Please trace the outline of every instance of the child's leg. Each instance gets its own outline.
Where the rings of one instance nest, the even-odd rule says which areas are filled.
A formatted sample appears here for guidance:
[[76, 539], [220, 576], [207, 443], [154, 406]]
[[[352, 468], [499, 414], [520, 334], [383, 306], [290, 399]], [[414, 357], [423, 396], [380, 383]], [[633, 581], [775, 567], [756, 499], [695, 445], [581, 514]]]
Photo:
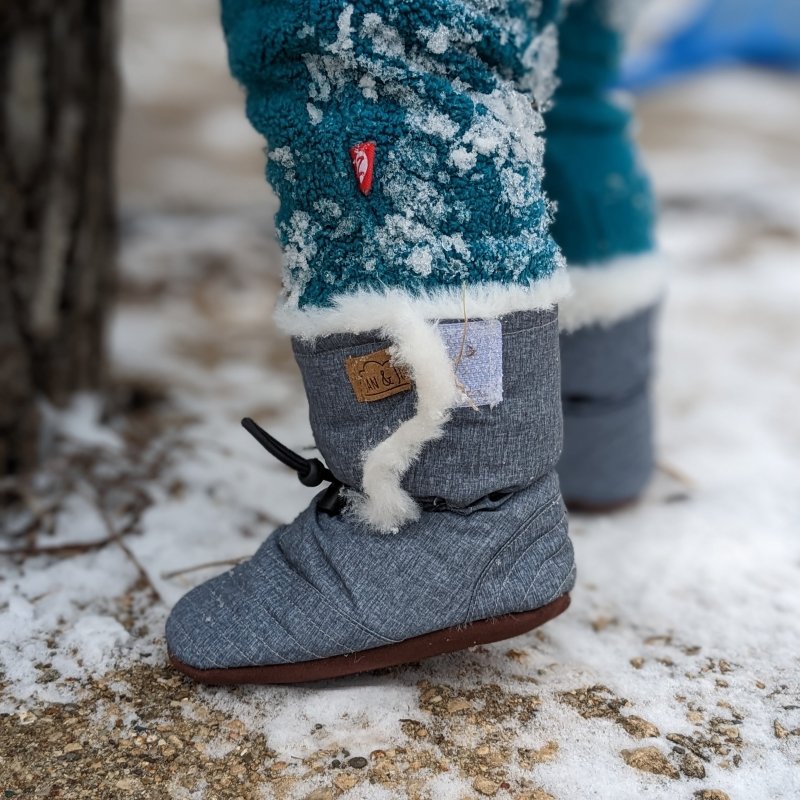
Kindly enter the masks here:
[[571, 0], [560, 25], [559, 83], [552, 108], [546, 116], [545, 190], [557, 206], [552, 231], [567, 260], [575, 293], [559, 306], [562, 332], [562, 375], [565, 440], [559, 472], [565, 497], [575, 505], [605, 507], [625, 502], [638, 495], [651, 473], [653, 460], [650, 385], [654, 312], [663, 290], [664, 270], [654, 251], [654, 199], [632, 135], [632, 111], [609, 89], [615, 80], [624, 42], [625, 13], [631, 14], [630, 4], [614, 0]]
[[[250, 562], [193, 590], [174, 608], [166, 630], [176, 666], [202, 680], [240, 682], [310, 679], [411, 660], [527, 630], [564, 609], [574, 578], [573, 558], [555, 471], [561, 440], [556, 303], [566, 287], [565, 269], [549, 232], [549, 209], [541, 190], [542, 120], [525, 88], [546, 41], [539, 38], [546, 12], [514, 0], [424, 0], [420, 2], [223, 0], [223, 13], [233, 69], [247, 90], [248, 115], [270, 144], [268, 177], [282, 201], [277, 223], [285, 255], [280, 321], [295, 338], [295, 353], [304, 377], [316, 443], [349, 506], [343, 510], [327, 491], [292, 522], [273, 533]], [[305, 481], [315, 471], [286, 452]]]
[[[515, 83], [527, 74], [526, 59], [541, 27], [541, 16], [531, 18], [520, 0], [499, 0], [489, 3], [466, 0], [425, 0], [413, 3], [371, 0], [310, 2], [222, 0], [232, 70], [247, 92], [247, 115], [269, 145], [268, 179], [282, 202], [276, 224], [285, 251], [284, 296], [279, 315], [294, 334], [363, 327], [361, 320], [333, 322], [332, 307], [366, 291], [373, 293], [370, 324], [381, 323], [391, 304], [386, 294], [395, 289], [413, 298], [428, 297], [433, 314], [462, 315], [462, 286], [468, 286], [468, 312], [477, 313], [488, 307], [491, 287], [501, 295], [503, 305], [549, 305], [563, 286], [556, 246], [550, 236], [548, 207], [541, 191], [542, 156], [541, 117]], [[362, 149], [373, 176], [359, 188], [353, 166], [354, 148], [371, 143], [376, 147]]]

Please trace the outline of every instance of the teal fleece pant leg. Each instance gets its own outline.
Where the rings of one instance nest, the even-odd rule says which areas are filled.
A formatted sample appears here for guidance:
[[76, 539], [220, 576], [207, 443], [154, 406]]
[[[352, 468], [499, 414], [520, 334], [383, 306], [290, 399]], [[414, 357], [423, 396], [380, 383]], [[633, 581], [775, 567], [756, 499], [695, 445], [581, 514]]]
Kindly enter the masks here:
[[[553, 274], [562, 263], [549, 232], [549, 207], [542, 192], [542, 118], [532, 105], [526, 77], [536, 72], [539, 34], [557, 10], [554, 0], [535, 4], [514, 0], [423, 0], [413, 3], [390, 0], [222, 0], [222, 13], [232, 71], [246, 89], [248, 117], [270, 146], [267, 177], [281, 201], [276, 223], [284, 253], [284, 317], [332, 307], [338, 300], [364, 291], [381, 294], [394, 289], [414, 297], [458, 295], [464, 286], [530, 287]], [[361, 184], [354, 172], [354, 148], [361, 150], [366, 182]]]
[[614, 15], [615, 0], [574, 0], [566, 6], [559, 28], [559, 48], [558, 83], [552, 107], [546, 115], [545, 191], [557, 206], [552, 232], [570, 265], [596, 265], [628, 255], [647, 253], [653, 249], [654, 201], [649, 180], [641, 164], [631, 132], [632, 116], [630, 109], [614, 97], [610, 88], [615, 82], [625, 38]]
[[560, 57], [557, 74], [559, 81], [552, 108], [546, 115], [545, 189], [556, 206], [553, 234], [567, 260], [574, 294], [561, 304], [562, 401], [564, 418], [564, 446], [558, 470], [564, 495], [571, 507], [600, 510], [627, 503], [639, 495], [653, 471], [653, 417], [651, 391], [656, 309], [663, 287], [663, 268], [654, 252], [655, 203], [649, 180], [641, 163], [632, 132], [634, 122], [630, 107], [610, 90], [616, 80], [624, 44], [624, 21], [618, 17], [631, 10], [629, 4], [607, 0], [574, 0], [566, 5], [559, 27]]

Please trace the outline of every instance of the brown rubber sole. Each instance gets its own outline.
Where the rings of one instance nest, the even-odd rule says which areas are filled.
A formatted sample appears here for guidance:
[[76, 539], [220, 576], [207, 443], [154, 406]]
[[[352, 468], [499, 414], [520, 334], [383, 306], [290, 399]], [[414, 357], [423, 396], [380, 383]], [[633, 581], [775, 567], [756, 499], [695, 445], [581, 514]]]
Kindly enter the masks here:
[[170, 662], [176, 669], [199, 682], [212, 685], [267, 684], [283, 684], [302, 683], [341, 677], [423, 660], [435, 656], [514, 637], [537, 628], [565, 611], [570, 603], [570, 594], [565, 594], [545, 606], [535, 610], [477, 621], [464, 626], [452, 627], [415, 637], [396, 643], [353, 653], [297, 663], [212, 669], [198, 669], [184, 663], [170, 654]]

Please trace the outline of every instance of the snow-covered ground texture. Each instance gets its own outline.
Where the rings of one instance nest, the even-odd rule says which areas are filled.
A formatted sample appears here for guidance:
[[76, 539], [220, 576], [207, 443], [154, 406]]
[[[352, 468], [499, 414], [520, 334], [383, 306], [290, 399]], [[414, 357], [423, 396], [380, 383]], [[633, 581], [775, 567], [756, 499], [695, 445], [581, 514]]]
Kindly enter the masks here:
[[268, 319], [278, 286], [278, 255], [271, 236], [274, 201], [261, 180], [262, 146], [241, 117], [239, 92], [229, 83], [212, 0], [129, 0], [124, 61], [128, 90], [120, 169], [124, 204], [121, 295], [110, 335], [116, 385], [106, 412], [90, 397], [51, 415], [52, 457], [34, 483], [1, 485], [7, 521], [0, 545], [23, 553], [2, 559], [0, 578], [0, 788], [5, 797], [370, 799], [498, 797], [502, 800], [677, 798], [789, 800], [800, 796], [800, 311], [800, 84], [785, 77], [743, 72], [715, 75], [649, 99], [642, 104], [642, 133], [664, 206], [662, 241], [676, 267], [664, 317], [658, 402], [660, 473], [640, 506], [614, 515], [571, 519], [580, 572], [571, 611], [534, 635], [413, 666], [313, 687], [214, 689], [196, 687], [167, 669], [162, 627], [168, 608], [185, 590], [251, 553], [276, 524], [289, 520], [309, 500], [307, 491], [237, 426], [249, 414], [297, 449], [312, 444], [301, 383], [287, 346]]

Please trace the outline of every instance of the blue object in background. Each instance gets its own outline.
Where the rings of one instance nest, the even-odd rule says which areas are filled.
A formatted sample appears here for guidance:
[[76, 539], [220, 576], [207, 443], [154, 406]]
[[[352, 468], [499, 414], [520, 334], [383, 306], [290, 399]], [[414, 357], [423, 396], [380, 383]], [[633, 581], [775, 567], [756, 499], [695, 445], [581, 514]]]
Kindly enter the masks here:
[[688, 21], [661, 42], [645, 53], [632, 56], [625, 65], [620, 83], [623, 88], [637, 92], [660, 86], [692, 73], [720, 65], [746, 64], [785, 70], [800, 70], [800, 0], [706, 0]]

